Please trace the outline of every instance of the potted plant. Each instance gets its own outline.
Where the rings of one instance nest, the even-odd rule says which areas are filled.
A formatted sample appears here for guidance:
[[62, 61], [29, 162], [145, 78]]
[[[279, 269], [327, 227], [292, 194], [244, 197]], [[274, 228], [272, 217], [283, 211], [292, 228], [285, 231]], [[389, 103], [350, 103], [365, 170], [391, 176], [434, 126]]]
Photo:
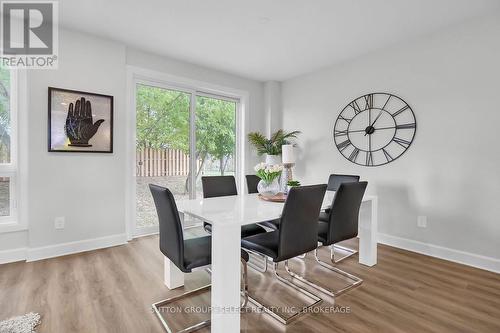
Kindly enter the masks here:
[[257, 176], [261, 179], [258, 184], [257, 189], [259, 193], [263, 196], [269, 197], [274, 196], [280, 192], [280, 186], [278, 181], [281, 175], [283, 169], [282, 165], [278, 164], [273, 165], [269, 165], [265, 163], [258, 163], [254, 168]]
[[282, 145], [286, 145], [291, 143], [290, 140], [296, 138], [300, 131], [285, 132], [284, 130], [280, 129], [271, 135], [269, 139], [262, 134], [258, 132], [252, 132], [248, 134], [248, 138], [250, 143], [254, 146], [259, 156], [266, 154], [266, 164], [273, 165], [282, 163], [281, 162]]
[[301, 186], [300, 182], [295, 180], [291, 180], [287, 182], [287, 193], [289, 192], [292, 187], [296, 187]]

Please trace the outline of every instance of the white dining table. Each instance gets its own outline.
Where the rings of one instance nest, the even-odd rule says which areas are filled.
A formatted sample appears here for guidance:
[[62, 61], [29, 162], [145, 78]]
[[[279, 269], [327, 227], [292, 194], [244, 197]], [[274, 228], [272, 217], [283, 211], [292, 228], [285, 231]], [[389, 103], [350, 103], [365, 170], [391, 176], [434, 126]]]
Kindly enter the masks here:
[[[257, 194], [246, 194], [241, 195], [201, 199], [183, 200], [176, 203], [182, 220], [186, 214], [212, 224], [211, 297], [211, 331], [228, 333], [240, 331], [240, 258], [241, 226], [280, 218], [284, 204], [260, 200]], [[363, 201], [360, 213], [359, 230], [359, 263], [368, 266], [374, 266], [377, 262], [377, 217], [378, 201], [376, 196], [365, 195]], [[170, 290], [184, 285], [184, 274], [165, 256], [164, 263], [164, 283]], [[327, 190], [322, 205], [322, 210], [330, 208], [335, 193]]]

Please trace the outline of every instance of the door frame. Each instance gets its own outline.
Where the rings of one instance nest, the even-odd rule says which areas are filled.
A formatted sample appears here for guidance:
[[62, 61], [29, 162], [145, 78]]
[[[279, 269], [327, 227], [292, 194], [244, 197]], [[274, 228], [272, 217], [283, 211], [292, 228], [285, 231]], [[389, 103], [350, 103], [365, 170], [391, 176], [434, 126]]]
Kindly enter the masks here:
[[[156, 71], [133, 66], [127, 66], [126, 73], [127, 77], [126, 122], [126, 135], [127, 139], [125, 164], [126, 172], [126, 189], [125, 198], [126, 202], [125, 223], [127, 239], [158, 233], [158, 226], [136, 228], [136, 104], [136, 84], [142, 84], [151, 85], [156, 87], [184, 92], [191, 94], [190, 109], [190, 152], [194, 152], [196, 148], [195, 123], [196, 96], [198, 95], [234, 101], [238, 100], [236, 111], [236, 162], [235, 166], [237, 186], [240, 192], [244, 190], [245, 160], [245, 134], [247, 133], [249, 96], [247, 91], [231, 88]], [[190, 192], [195, 194], [196, 173], [191, 173]], [[195, 154], [190, 153], [190, 165], [196, 165]]]

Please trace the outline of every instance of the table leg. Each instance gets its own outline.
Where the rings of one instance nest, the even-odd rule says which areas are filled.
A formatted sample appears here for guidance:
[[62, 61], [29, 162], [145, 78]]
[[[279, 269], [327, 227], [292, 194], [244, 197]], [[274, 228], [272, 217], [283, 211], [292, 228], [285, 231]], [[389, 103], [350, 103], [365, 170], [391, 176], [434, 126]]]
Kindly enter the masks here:
[[184, 285], [184, 273], [178, 269], [178, 268], [175, 264], [171, 262], [169, 258], [165, 257], [164, 258], [164, 283], [169, 289], [173, 289], [181, 287]]
[[371, 266], [375, 265], [377, 262], [377, 243], [378, 221], [378, 197], [374, 197], [366, 201], [364, 201], [362, 206], [368, 205], [370, 210], [368, 214], [361, 212], [360, 216], [359, 235], [359, 262], [364, 265]]
[[212, 227], [212, 280], [211, 303], [212, 310], [211, 317], [211, 331], [228, 333], [240, 331], [240, 255], [241, 227], [237, 225], [218, 225], [214, 224]]
[[[164, 283], [169, 289], [173, 289], [178, 288], [184, 286], [184, 274], [175, 264], [171, 262], [169, 258], [164, 257]], [[181, 220], [182, 225], [184, 225], [184, 214], [179, 212], [179, 216]]]

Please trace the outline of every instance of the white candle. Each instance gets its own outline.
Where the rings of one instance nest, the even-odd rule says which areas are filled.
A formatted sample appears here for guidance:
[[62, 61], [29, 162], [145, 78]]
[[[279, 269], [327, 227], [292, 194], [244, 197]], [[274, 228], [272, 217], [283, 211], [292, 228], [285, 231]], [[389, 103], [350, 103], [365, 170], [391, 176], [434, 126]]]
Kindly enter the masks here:
[[294, 149], [293, 145], [283, 145], [282, 148], [282, 163], [285, 164], [291, 164], [295, 163]]

